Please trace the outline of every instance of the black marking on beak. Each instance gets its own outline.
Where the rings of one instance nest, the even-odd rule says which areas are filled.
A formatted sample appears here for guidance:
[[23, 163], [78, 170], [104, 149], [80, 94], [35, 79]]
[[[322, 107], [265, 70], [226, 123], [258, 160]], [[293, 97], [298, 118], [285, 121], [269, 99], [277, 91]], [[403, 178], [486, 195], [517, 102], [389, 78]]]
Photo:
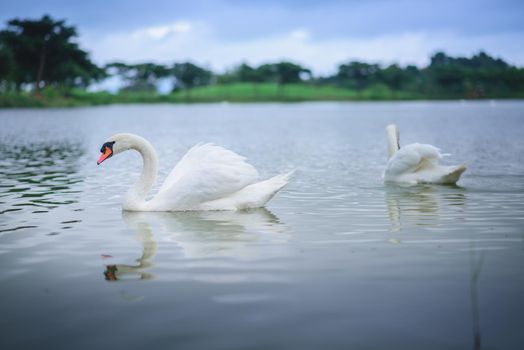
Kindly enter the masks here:
[[112, 142], [107, 142], [103, 144], [100, 150], [101, 153], [104, 153], [106, 147], [110, 149], [112, 153], [113, 151], [113, 146], [115, 143], [115, 141], [110, 141]]
[[100, 157], [97, 162], [97, 165], [99, 165], [107, 159], [113, 156], [113, 144], [114, 146], [115, 142], [107, 142], [103, 144], [100, 150], [100, 151], [102, 154]]

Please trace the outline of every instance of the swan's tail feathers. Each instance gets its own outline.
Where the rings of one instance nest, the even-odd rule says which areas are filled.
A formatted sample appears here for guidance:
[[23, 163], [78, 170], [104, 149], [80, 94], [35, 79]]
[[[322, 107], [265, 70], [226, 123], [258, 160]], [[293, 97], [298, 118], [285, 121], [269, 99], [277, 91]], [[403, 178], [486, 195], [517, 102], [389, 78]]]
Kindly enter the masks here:
[[271, 178], [248, 186], [237, 193], [238, 198], [237, 209], [247, 209], [263, 207], [268, 201], [272, 199], [275, 194], [289, 183], [290, 178], [294, 174], [295, 170], [284, 174], [277, 175]]
[[276, 193], [288, 184], [290, 179], [295, 172], [295, 170], [293, 170], [289, 172], [284, 174], [280, 174], [273, 177], [269, 179], [259, 183], [260, 184], [264, 184], [267, 189], [267, 193], [269, 196], [266, 202], [270, 200]]
[[296, 171], [296, 169], [294, 169], [289, 172], [284, 174], [280, 174], [273, 177], [266, 181], [271, 181], [280, 186], [277, 191], [279, 190], [289, 183], [289, 181]]
[[466, 171], [467, 167], [467, 165], [465, 164], [461, 164], [461, 165], [454, 167], [451, 172], [444, 176], [444, 183], [452, 184], [456, 184], [460, 178], [462, 174]]

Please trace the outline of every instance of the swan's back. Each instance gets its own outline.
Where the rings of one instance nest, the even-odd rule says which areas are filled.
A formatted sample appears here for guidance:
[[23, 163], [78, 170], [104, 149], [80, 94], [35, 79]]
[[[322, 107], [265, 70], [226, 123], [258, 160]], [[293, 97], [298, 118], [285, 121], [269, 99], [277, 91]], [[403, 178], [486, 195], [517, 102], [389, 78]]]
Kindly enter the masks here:
[[419, 183], [455, 184], [466, 169], [466, 165], [452, 166], [439, 165], [439, 160], [443, 157], [439, 149], [431, 145], [415, 143], [401, 147], [398, 151], [388, 162], [384, 175], [385, 181], [392, 182], [397, 182], [410, 183], [414, 184]]
[[428, 144], [413, 143], [405, 146], [399, 149], [388, 161], [386, 169], [386, 174], [390, 176], [397, 176], [422, 170], [422, 168], [431, 168], [437, 165], [439, 160], [442, 156], [438, 148]]
[[246, 162], [244, 157], [222, 147], [210, 143], [197, 145], [191, 148], [174, 168], [166, 178], [155, 199], [156, 205], [161, 203], [172, 211], [178, 207], [190, 208], [201, 203], [219, 199], [236, 192], [255, 182], [258, 177], [258, 172], [253, 166]]

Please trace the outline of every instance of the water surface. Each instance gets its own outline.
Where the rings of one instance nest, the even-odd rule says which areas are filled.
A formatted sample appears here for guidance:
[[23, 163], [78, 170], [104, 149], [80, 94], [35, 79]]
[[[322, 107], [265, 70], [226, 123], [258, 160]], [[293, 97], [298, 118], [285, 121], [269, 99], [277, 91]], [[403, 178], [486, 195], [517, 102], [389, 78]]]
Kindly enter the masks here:
[[[114, 106], [73, 109], [0, 111], [0, 272], [1, 348], [91, 349], [96, 348], [268, 349], [369, 348], [439, 349], [521, 349], [524, 335], [524, 101], [499, 102], [445, 102], [161, 105]], [[199, 142], [217, 142], [245, 156], [258, 168], [263, 178], [297, 168], [294, 180], [263, 209], [239, 212], [154, 213], [122, 213], [120, 206], [123, 194], [141, 172], [140, 156], [130, 152], [116, 156], [96, 167], [100, 147], [107, 137], [117, 132], [132, 132], [146, 137], [156, 147], [160, 160], [160, 181], [191, 146]], [[393, 121], [400, 126], [402, 144], [421, 142], [434, 144], [452, 155], [444, 160], [449, 164], [467, 161], [470, 166], [457, 186], [384, 186], [381, 176], [386, 160], [385, 125]]]

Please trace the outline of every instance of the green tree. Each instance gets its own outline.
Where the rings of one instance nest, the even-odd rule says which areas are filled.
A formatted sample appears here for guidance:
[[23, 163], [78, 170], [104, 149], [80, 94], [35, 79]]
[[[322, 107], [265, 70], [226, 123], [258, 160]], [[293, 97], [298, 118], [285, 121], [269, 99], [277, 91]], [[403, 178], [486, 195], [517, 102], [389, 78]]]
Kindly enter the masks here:
[[11, 50], [0, 42], [0, 91], [5, 90], [9, 90], [12, 80], [13, 82], [13, 77], [15, 66], [15, 64]]
[[393, 90], [400, 90], [405, 84], [406, 80], [406, 76], [404, 70], [396, 64], [392, 64], [386, 68], [380, 70], [379, 79], [385, 84]]
[[242, 63], [236, 67], [232, 70], [225, 73], [217, 76], [217, 84], [225, 84], [239, 82], [243, 82], [252, 83], [252, 93], [254, 97], [258, 96], [259, 91], [257, 84], [268, 80], [264, 75], [259, 69], [252, 67], [246, 63]]
[[448, 95], [454, 95], [452, 94], [462, 95], [464, 91], [465, 71], [463, 64], [459, 64], [456, 59], [448, 56], [444, 52], [439, 52], [432, 56], [430, 64], [425, 70], [425, 72], [429, 79], [428, 81], [429, 85], [428, 90], [439, 95], [443, 94]]
[[172, 68], [172, 73], [176, 79], [176, 83], [175, 88], [181, 87], [186, 90], [187, 97], [191, 96], [190, 95], [190, 90], [195, 87], [209, 85], [211, 82], [212, 76], [212, 72], [206, 69], [200, 67], [190, 62], [186, 62], [182, 63], [175, 63]]
[[238, 81], [245, 82], [262, 82], [266, 79], [265, 78], [258, 69], [252, 67], [245, 63], [243, 63], [237, 67], [235, 71], [235, 75], [237, 76], [238, 80]]
[[282, 84], [298, 83], [302, 82], [302, 78], [303, 74], [307, 75], [307, 76], [311, 77], [311, 71], [308, 69], [296, 64], [286, 61], [275, 64], [275, 68], [278, 79], [278, 83], [284, 85]]
[[151, 63], [145, 63], [130, 65], [120, 62], [114, 62], [106, 65], [107, 72], [113, 72], [113, 75], [118, 75], [125, 83], [123, 90], [130, 91], [155, 91], [159, 79], [169, 77], [171, 73], [168, 67]]
[[277, 82], [278, 78], [275, 66], [274, 64], [265, 64], [258, 67], [253, 67], [245, 63], [243, 63], [230, 70], [223, 74], [217, 75], [217, 82], [220, 84], [225, 84], [237, 82], [250, 82], [254, 83], [267, 82]]
[[340, 85], [351, 87], [355, 88], [360, 91], [367, 87], [377, 80], [377, 74], [381, 68], [378, 65], [365, 63], [363, 62], [353, 61], [346, 64], [341, 64], [338, 68], [338, 72], [336, 78]]
[[311, 78], [311, 71], [297, 64], [285, 61], [274, 63], [268, 64], [264, 64], [260, 66], [255, 70], [258, 77], [260, 77], [260, 81], [275, 82], [282, 85], [293, 83], [298, 83], [302, 82], [304, 76]]
[[78, 44], [73, 41], [77, 34], [76, 29], [72, 26], [67, 26], [64, 19], [57, 21], [46, 15], [38, 20], [28, 20], [14, 19], [9, 21], [6, 29], [0, 31], [0, 41], [2, 45], [10, 49], [15, 65], [12, 69], [12, 78], [18, 88], [23, 84], [32, 84], [34, 88], [38, 90], [48, 85], [54, 85], [62, 87], [81, 86], [86, 86], [93, 81], [99, 80], [105, 76], [104, 71], [91, 62], [87, 53], [79, 48]]
[[379, 70], [374, 77], [374, 84], [384, 84], [389, 88], [395, 97], [399, 91], [408, 91], [418, 93], [421, 87], [422, 77], [420, 70], [415, 66], [410, 65], [404, 68], [396, 64], [392, 64], [385, 68]]

